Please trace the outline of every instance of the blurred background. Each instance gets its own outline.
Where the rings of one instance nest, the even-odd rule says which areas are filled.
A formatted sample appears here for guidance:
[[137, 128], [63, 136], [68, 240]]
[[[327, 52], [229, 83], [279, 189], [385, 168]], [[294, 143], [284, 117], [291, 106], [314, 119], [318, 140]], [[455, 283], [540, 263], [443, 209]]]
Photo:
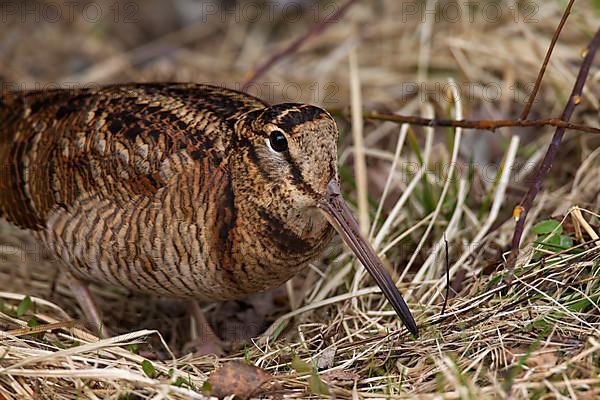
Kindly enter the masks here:
[[[393, 1], [356, 1], [345, 14], [335, 19], [291, 56], [284, 58], [247, 91], [271, 102], [292, 101], [310, 102], [341, 109], [349, 103], [348, 53], [354, 48], [357, 53], [365, 108], [397, 109], [416, 99], [441, 103], [448, 98], [445, 88], [448, 78], [453, 78], [469, 101], [464, 103], [473, 117], [506, 117], [525, 102], [566, 1]], [[89, 86], [128, 81], [195, 81], [240, 88], [251, 72], [278, 51], [322, 21], [339, 11], [344, 2], [307, 0], [222, 0], [88, 1], [84, 0], [26, 1], [4, 1], [0, 2], [0, 63], [4, 89]], [[539, 100], [540, 104], [549, 104], [552, 99], [563, 100], [568, 93], [562, 93], [564, 82], [572, 78], [571, 64], [580, 58], [580, 52], [597, 25], [599, 12], [595, 2], [581, 2], [575, 9], [563, 33]], [[562, 103], [558, 101], [550, 109], [538, 107], [533, 111], [560, 112]]]
[[[521, 113], [567, 2], [555, 0], [496, 1], [480, 0], [463, 1], [387, 0], [357, 1], [248, 85], [253, 73], [274, 55], [339, 11], [345, 2], [306, 0], [181, 0], [31, 1], [1, 0], [0, 5], [0, 83], [2, 91], [96, 86], [118, 82], [185, 81], [208, 83], [246, 91], [269, 102], [301, 102], [319, 105], [333, 113], [340, 127], [340, 170], [348, 200], [356, 206], [357, 191], [366, 183], [370, 209], [358, 211], [374, 222], [373, 238], [405, 192], [410, 195], [378, 241], [391, 270], [414, 290], [410, 301], [419, 315], [443, 300], [435, 283], [445, 275], [439, 239], [453, 225], [455, 234], [449, 236], [451, 265], [456, 264], [451, 296], [466, 300], [477, 290], [479, 279], [496, 271], [508, 249], [513, 227], [511, 212], [531, 184], [531, 173], [544, 154], [553, 128], [501, 128], [493, 132], [470, 130], [462, 132], [457, 157], [452, 156], [456, 130], [436, 129], [435, 134], [417, 125], [407, 130], [398, 165], [391, 167], [401, 128], [398, 124], [354, 117], [364, 141], [360, 157], [365, 157], [368, 172], [364, 183], [357, 182], [354, 171], [356, 154], [351, 105], [370, 111], [457, 118], [458, 107], [466, 119], [516, 119]], [[244, 341], [260, 334], [285, 312], [367, 285], [367, 279], [355, 271], [338, 241], [328, 253], [289, 285], [245, 301], [215, 305], [208, 309], [212, 325], [233, 350], [243, 348]], [[540, 196], [531, 220], [565, 216], [574, 203], [597, 214], [600, 210], [599, 136], [568, 133], [558, 158]], [[80, 314], [51, 260], [25, 232], [0, 224], [0, 290], [47, 297], [75, 317]], [[565, 106], [582, 59], [582, 52], [600, 24], [600, 2], [578, 1], [561, 34], [530, 115], [531, 119], [558, 117]], [[157, 327], [178, 350], [190, 337], [189, 317], [179, 302], [146, 298], [99, 286], [95, 290], [118, 332]], [[355, 316], [350, 325], [361, 327], [367, 317], [387, 319], [372, 326], [397, 328], [392, 317], [380, 297], [369, 296], [350, 305], [331, 306], [297, 316], [296, 325], [307, 324], [309, 330], [328, 329], [322, 321], [329, 321], [344, 333], [347, 315]], [[600, 71], [596, 60], [573, 121], [599, 127]], [[506, 191], [501, 192], [498, 209], [491, 210], [501, 170], [515, 136], [519, 142]], [[494, 232], [483, 241], [478, 233], [491, 214]], [[451, 163], [455, 179], [446, 192], [444, 186]], [[286, 327], [285, 334], [295, 338], [299, 331]], [[598, 216], [590, 216], [591, 227], [598, 225]], [[439, 204], [439, 218], [431, 219]], [[408, 185], [420, 173], [416, 185]], [[390, 173], [394, 178], [385, 190]]]

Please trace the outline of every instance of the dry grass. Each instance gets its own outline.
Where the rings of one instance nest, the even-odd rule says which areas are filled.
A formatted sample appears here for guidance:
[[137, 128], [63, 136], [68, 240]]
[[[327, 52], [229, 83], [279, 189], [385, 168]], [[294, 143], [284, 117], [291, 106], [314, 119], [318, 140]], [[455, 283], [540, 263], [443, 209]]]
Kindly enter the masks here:
[[[235, 341], [227, 358], [181, 355], [182, 344], [191, 337], [188, 316], [177, 303], [128, 294], [107, 287], [94, 287], [109, 325], [122, 335], [102, 341], [83, 330], [76, 318], [80, 313], [53, 261], [26, 233], [0, 224], [0, 398], [200, 398], [206, 376], [226, 360], [240, 358], [267, 370], [279, 384], [270, 395], [303, 398], [315, 396], [310, 374], [296, 372], [291, 364], [296, 357], [318, 366], [318, 374], [337, 398], [535, 398], [599, 398], [600, 388], [600, 241], [600, 141], [597, 136], [568, 133], [560, 154], [528, 220], [525, 239], [511, 287], [504, 285], [502, 262], [513, 232], [512, 209], [528, 187], [533, 166], [543, 156], [551, 129], [502, 129], [494, 133], [410, 127], [362, 120], [356, 113], [361, 108], [453, 118], [513, 118], [519, 115], [562, 12], [563, 2], [530, 3], [516, 19], [505, 5], [503, 17], [488, 21], [478, 11], [471, 22], [465, 9], [460, 19], [402, 17], [402, 3], [391, 0], [376, 3], [358, 2], [345, 17], [262, 77], [271, 86], [257, 85], [249, 90], [270, 101], [304, 101], [323, 105], [336, 113], [341, 131], [340, 164], [348, 200], [359, 198], [357, 214], [377, 249], [393, 269], [422, 330], [419, 339], [409, 337], [377, 289], [338, 241], [320, 261], [282, 290], [247, 304], [279, 305], [250, 315], [256, 318], [256, 338], [244, 344]], [[171, 2], [149, 2], [138, 14], [139, 23], [89, 23], [77, 17], [70, 22], [39, 25], [13, 17], [0, 33], [0, 66], [4, 88], [103, 83], [136, 80], [190, 80], [239, 86], [249, 70], [314, 24], [314, 9], [294, 22], [280, 15], [260, 24], [230, 15], [224, 22], [219, 15], [193, 21], [191, 3], [179, 0]], [[600, 22], [600, 11], [589, 2], [577, 2], [558, 44], [531, 116], [559, 116], [572, 85], [585, 44]], [[600, 72], [597, 59], [575, 120], [599, 127]], [[229, 326], [225, 320], [238, 318], [238, 308], [231, 304], [210, 311], [212, 322], [238, 332], [249, 317]], [[551, 218], [561, 223], [552, 225], [564, 248], [542, 243], [553, 239], [534, 225]], [[450, 300], [441, 314], [446, 291], [445, 238], [449, 245]], [[184, 9], [179, 15], [164, 5], [176, 3]], [[160, 356], [149, 370], [146, 357]], [[160, 10], [158, 22], [145, 8]], [[332, 9], [320, 6], [321, 17]]]

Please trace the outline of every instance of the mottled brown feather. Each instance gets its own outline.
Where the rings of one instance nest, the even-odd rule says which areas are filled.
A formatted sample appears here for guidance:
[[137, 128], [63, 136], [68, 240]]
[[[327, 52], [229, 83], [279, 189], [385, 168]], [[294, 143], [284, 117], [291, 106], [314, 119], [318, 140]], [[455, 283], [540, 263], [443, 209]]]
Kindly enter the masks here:
[[[302, 204], [304, 193], [314, 197], [335, 174], [335, 125], [324, 111], [312, 106], [290, 105], [270, 108], [260, 100], [242, 93], [212, 86], [191, 84], [128, 84], [93, 89], [16, 92], [5, 94], [0, 101], [0, 159], [3, 163], [0, 173], [0, 214], [19, 227], [33, 231], [80, 278], [117, 285], [133, 290], [159, 294], [213, 300], [237, 298], [284, 282], [322, 251], [332, 237], [333, 230], [320, 215], [299, 216], [303, 206], [273, 200], [287, 197]], [[265, 163], [267, 128], [273, 124], [280, 125], [292, 135], [301, 128], [310, 133], [323, 131], [331, 135], [308, 147], [311, 152], [324, 148], [328, 157], [322, 161], [328, 167], [322, 175], [303, 176], [297, 163], [310, 164], [312, 159], [287, 160], [289, 171]], [[283, 172], [290, 177], [291, 186], [273, 184], [274, 176]], [[292, 193], [297, 185], [301, 193]]]
[[183, 84], [159, 85], [135, 85], [111, 86], [96, 90], [85, 89], [70, 91], [57, 90], [49, 91], [15, 92], [5, 95], [0, 106], [0, 159], [4, 161], [0, 183], [0, 203], [3, 207], [3, 212], [14, 224], [30, 229], [42, 229], [47, 213], [54, 207], [70, 206], [81, 194], [97, 194], [101, 197], [126, 201], [138, 195], [151, 195], [165, 183], [160, 173], [161, 164], [169, 155], [185, 149], [191, 154], [211, 152], [216, 161], [223, 159], [224, 147], [215, 144], [228, 139], [218, 135], [231, 129], [233, 120], [240, 114], [254, 108], [263, 108], [265, 104], [247, 95], [210, 86]]

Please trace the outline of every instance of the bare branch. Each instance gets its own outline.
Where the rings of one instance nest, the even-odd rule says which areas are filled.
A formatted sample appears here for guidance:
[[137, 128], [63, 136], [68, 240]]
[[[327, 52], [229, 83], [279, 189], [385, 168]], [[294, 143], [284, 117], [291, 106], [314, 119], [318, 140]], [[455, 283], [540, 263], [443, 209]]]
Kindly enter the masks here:
[[563, 27], [564, 26], [569, 15], [572, 7], [575, 0], [570, 0], [563, 14], [560, 22], [557, 28], [554, 33], [551, 43], [546, 53], [545, 58], [531, 93], [527, 102], [524, 108], [520, 117], [521, 120], [524, 120], [528, 118], [529, 113], [541, 84], [542, 80], [548, 64], [554, 48], [556, 44]]
[[[541, 187], [543, 180], [548, 173], [557, 154], [565, 132], [566, 128], [562, 127], [557, 127], [544, 158], [534, 178], [533, 182], [520, 204], [520, 210], [515, 228], [511, 246], [511, 252], [507, 262], [507, 267], [509, 271], [513, 270], [515, 265], [519, 250], [520, 241], [522, 236], [527, 215]], [[581, 100], [581, 95], [591, 67], [594, 58], [597, 51], [600, 46], [600, 28], [595, 34], [588, 46], [570, 97], [560, 120], [567, 121], [571, 118], [576, 106]]]
[[253, 72], [243, 85], [241, 89], [242, 91], [246, 91], [250, 85], [263, 75], [278, 62], [282, 59], [294, 53], [311, 37], [319, 34], [323, 31], [333, 22], [334, 22], [343, 15], [356, 0], [348, 0], [332, 14], [317, 24], [306, 33], [295, 40], [288, 46], [275, 53], [263, 64]]
[[424, 126], [439, 127], [460, 127], [468, 129], [494, 130], [503, 127], [538, 127], [549, 126], [589, 133], [600, 134], [600, 128], [568, 122], [557, 118], [530, 120], [462, 120], [440, 119], [431, 119], [414, 116], [408, 116], [372, 111], [363, 113], [364, 119], [380, 120]]

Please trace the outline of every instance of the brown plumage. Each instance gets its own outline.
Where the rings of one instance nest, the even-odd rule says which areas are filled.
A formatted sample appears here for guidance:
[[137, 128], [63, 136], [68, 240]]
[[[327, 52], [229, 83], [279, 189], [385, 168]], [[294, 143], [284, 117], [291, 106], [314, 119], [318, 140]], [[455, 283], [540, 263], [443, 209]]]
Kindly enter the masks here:
[[0, 215], [16, 225], [31, 231], [66, 264], [71, 274], [79, 280], [101, 282], [143, 292], [211, 301], [235, 299], [284, 283], [324, 250], [336, 228], [372, 274], [411, 331], [416, 334], [416, 325], [393, 283], [360, 234], [337, 189], [336, 145], [337, 128], [329, 113], [315, 106], [289, 103], [272, 106], [243, 93], [207, 85], [187, 84], [129, 84], [93, 89], [16, 92], [5, 94], [0, 100]]

